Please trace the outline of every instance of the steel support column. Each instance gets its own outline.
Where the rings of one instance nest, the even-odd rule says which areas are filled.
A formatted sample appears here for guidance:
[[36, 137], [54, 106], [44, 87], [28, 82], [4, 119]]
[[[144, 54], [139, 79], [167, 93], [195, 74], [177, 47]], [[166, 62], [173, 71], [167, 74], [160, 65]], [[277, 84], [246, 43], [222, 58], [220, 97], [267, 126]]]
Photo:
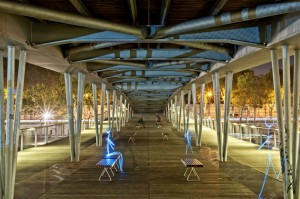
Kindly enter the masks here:
[[4, 173], [4, 162], [5, 158], [4, 153], [4, 149], [5, 143], [4, 145], [5, 137], [5, 125], [4, 120], [5, 122], [4, 105], [4, 80], [3, 61], [3, 52], [4, 51], [0, 50], [0, 199], [3, 199], [4, 191], [5, 176]]
[[169, 103], [167, 103], [166, 112], [166, 117], [169, 122]]
[[219, 74], [220, 73], [216, 72], [214, 73], [213, 74], [213, 83], [214, 95], [215, 113], [216, 129], [217, 133], [218, 149], [218, 153], [219, 161], [223, 161], [223, 141], [221, 130], [221, 122], [220, 105], [220, 89], [219, 78]]
[[126, 107], [127, 105], [127, 100], [125, 97], [124, 104], [124, 113], [122, 113], [122, 127], [125, 127], [125, 122], [127, 115]]
[[75, 155], [74, 136], [74, 113], [73, 106], [72, 87], [72, 78], [70, 73], [66, 73], [64, 74], [65, 80], [66, 96], [67, 108], [68, 114], [69, 132], [70, 150], [70, 154], [71, 162], [74, 162]]
[[120, 104], [119, 102], [119, 107], [117, 101], [118, 101], [118, 97], [116, 95], [116, 129], [118, 133], [120, 130], [119, 126], [120, 114]]
[[14, 88], [15, 66], [15, 47], [13, 46], [8, 46], [7, 70], [7, 98], [6, 119], [6, 134], [5, 155], [5, 183], [4, 198], [11, 199], [13, 195], [12, 191], [13, 189], [12, 179], [13, 157], [13, 135], [14, 117], [13, 113], [14, 101], [14, 96], [13, 92]]
[[293, 176], [294, 182], [298, 184], [298, 178], [297, 174], [298, 166], [298, 158], [299, 152], [298, 154], [299, 142], [299, 135], [298, 130], [299, 126], [298, 121], [299, 123], [299, 115], [298, 111], [299, 103], [299, 96], [300, 88], [299, 90], [300, 82], [300, 71], [299, 66], [300, 68], [299, 61], [300, 50], [295, 50], [294, 60], [294, 64], [293, 91], [293, 118], [292, 122], [293, 126], [292, 133], [293, 131], [293, 139], [292, 137], [293, 142], [293, 146], [292, 151], [294, 152], [293, 157], [293, 165], [294, 171]]
[[178, 105], [178, 99], [177, 95], [174, 96], [175, 100], [175, 121], [176, 127], [178, 130], [178, 107], [177, 109]]
[[189, 130], [189, 126], [190, 112], [190, 108], [191, 94], [191, 90], [189, 90], [188, 93], [188, 100], [187, 104], [186, 117], [186, 127], [184, 132], [187, 132]]
[[287, 182], [288, 171], [288, 167], [289, 169], [285, 156], [286, 158], [286, 152], [285, 133], [283, 119], [282, 100], [281, 101], [280, 87], [281, 89], [280, 83], [280, 79], [278, 62], [278, 58], [276, 50], [271, 50], [272, 72], [273, 70], [273, 83], [275, 94], [276, 109], [277, 117], [277, 121], [278, 131], [280, 135], [280, 161], [283, 162], [281, 172], [282, 170], [282, 179], [284, 194], [284, 198], [287, 198], [287, 186], [288, 180]]
[[101, 103], [100, 118], [100, 138], [99, 136], [100, 140], [98, 141], [100, 141], [99, 146], [102, 146], [102, 141], [103, 129], [104, 113], [105, 96], [106, 90], [106, 84], [102, 83], [101, 92]]
[[126, 122], [128, 123], [129, 122], [130, 112], [130, 105], [128, 101], [127, 106], [127, 113]]
[[78, 81], [77, 100], [77, 117], [76, 122], [75, 141], [75, 161], [78, 162], [79, 162], [80, 156], [80, 152], [81, 134], [82, 114], [83, 98], [83, 97], [85, 81], [85, 74], [84, 74], [80, 72], [78, 74]]
[[169, 109], [170, 113], [169, 118], [170, 116], [170, 120], [171, 122], [173, 127], [173, 116], [172, 111], [173, 103], [173, 99], [171, 99], [170, 104], [170, 108]]
[[202, 140], [202, 125], [203, 125], [202, 123], [204, 115], [204, 99], [205, 87], [205, 83], [203, 83], [201, 84], [200, 97], [199, 118], [199, 133], [198, 142], [199, 146], [201, 146]]
[[[185, 133], [185, 126], [186, 122], [185, 117], [185, 106], [184, 95], [184, 91], [181, 91], [181, 109], [182, 115], [181, 119], [182, 117], [181, 121], [183, 118], [183, 129]], [[181, 129], [181, 124], [180, 127]]]
[[[297, 101], [295, 98], [293, 101], [294, 103], [293, 108], [294, 106], [294, 111], [293, 124], [294, 122], [293, 128], [294, 136], [293, 140], [295, 141], [294, 144], [293, 150], [295, 154], [293, 159], [295, 163], [294, 162], [295, 174], [295, 178], [294, 180], [295, 184], [294, 189], [295, 187], [295, 198], [300, 198], [300, 176], [299, 171], [300, 173], [299, 164], [299, 157], [300, 151], [299, 143], [296, 141], [300, 139], [299, 138], [298, 128], [299, 128], [298, 120], [299, 116], [298, 114], [299, 98], [299, 84], [300, 68], [299, 70], [300, 64], [300, 51], [298, 48], [296, 51], [295, 49], [294, 62], [294, 99], [297, 95]], [[295, 88], [297, 83], [297, 89]]]
[[115, 119], [116, 105], [116, 90], [113, 90], [113, 97], [112, 112], [112, 123], [111, 134], [112, 138], [114, 136], [113, 132], [114, 132], [115, 123]]
[[92, 84], [93, 100], [94, 104], [93, 102], [94, 108], [94, 120], [95, 124], [96, 138], [96, 146], [100, 146], [99, 141], [100, 140], [99, 135], [98, 113], [98, 109], [97, 94], [97, 85], [93, 83]]
[[289, 168], [288, 181], [288, 185], [287, 183], [288, 189], [288, 197], [289, 199], [293, 198], [293, 179], [291, 174], [293, 174], [293, 170], [292, 166], [293, 160], [292, 141], [291, 122], [291, 101], [290, 76], [289, 49], [289, 45], [286, 45], [282, 46], [282, 56], [283, 76], [284, 97], [284, 112], [285, 130], [285, 134], [287, 142], [287, 159]]
[[196, 91], [196, 83], [193, 83], [192, 86], [192, 91], [193, 107], [194, 123], [195, 133], [197, 142], [196, 140], [196, 146], [199, 146], [199, 141], [198, 143], [199, 138], [198, 123], [197, 109], [196, 104], [197, 106], [197, 101], [196, 96], [197, 98]]
[[111, 120], [110, 116], [111, 118], [110, 111], [110, 97], [109, 92], [110, 91], [106, 90], [106, 96], [107, 102], [106, 100], [107, 105], [107, 109], [108, 121], [108, 128], [111, 128]]
[[121, 129], [121, 124], [123, 116], [123, 112], [122, 114], [123, 110], [123, 101], [122, 97], [124, 96], [120, 95], [120, 105], [119, 120], [119, 132]]
[[18, 70], [17, 89], [15, 107], [14, 126], [14, 130], [13, 153], [13, 164], [12, 173], [13, 171], [12, 177], [13, 175], [12, 184], [12, 198], [14, 198], [14, 188], [16, 172], [17, 158], [19, 142], [19, 133], [20, 121], [22, 106], [22, 101], [24, 82], [25, 71], [26, 57], [26, 50], [22, 49], [21, 51], [20, 49], [19, 62]]
[[232, 72], [228, 72], [226, 75], [225, 82], [225, 100], [224, 117], [224, 125], [223, 132], [224, 136], [223, 143], [223, 161], [227, 161], [227, 156], [228, 140], [229, 122], [229, 118], [231, 98], [232, 84], [233, 77], [233, 73]]

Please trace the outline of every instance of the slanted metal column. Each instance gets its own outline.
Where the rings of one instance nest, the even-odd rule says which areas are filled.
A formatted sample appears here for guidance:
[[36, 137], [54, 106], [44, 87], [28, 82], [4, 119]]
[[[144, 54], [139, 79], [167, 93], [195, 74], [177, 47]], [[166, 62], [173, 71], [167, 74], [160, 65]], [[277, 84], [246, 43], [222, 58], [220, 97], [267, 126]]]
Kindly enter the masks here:
[[5, 143], [4, 145], [5, 137], [5, 125], [4, 120], [5, 122], [4, 105], [4, 80], [3, 61], [3, 52], [0, 48], [0, 199], [3, 199], [4, 191], [5, 177], [4, 173], [5, 173], [4, 169], [5, 167], [4, 162], [5, 158], [4, 149]]
[[78, 82], [77, 101], [77, 117], [76, 122], [75, 141], [75, 161], [79, 163], [80, 153], [81, 133], [82, 115], [83, 96], [84, 91], [85, 79], [85, 74], [84, 74], [80, 72], [78, 74]]
[[[184, 91], [181, 91], [181, 107], [180, 116], [181, 116], [181, 113], [182, 113], [182, 117], [181, 117], [180, 118], [181, 121], [183, 118], [183, 129], [185, 133], [185, 126], [186, 122], [185, 117], [185, 106], [184, 95]], [[181, 123], [180, 125], [180, 130], [181, 128]]]
[[122, 95], [120, 95], [120, 105], [119, 120], [119, 132], [121, 128], [121, 123], [123, 116], [123, 112], [122, 114], [123, 110], [123, 101], [122, 103], [123, 99], [122, 101]]
[[172, 127], [173, 125], [173, 115], [172, 110], [173, 112], [172, 108], [173, 110], [173, 99], [171, 99], [170, 104], [170, 109], [169, 107], [170, 115], [169, 113], [171, 124], [172, 122]]
[[288, 189], [288, 195], [289, 199], [293, 198], [293, 177], [292, 179], [293, 170], [292, 166], [293, 160], [292, 142], [291, 121], [291, 101], [290, 76], [289, 49], [289, 45], [285, 45], [283, 46], [282, 47], [282, 56], [283, 76], [284, 97], [284, 112], [285, 130], [285, 134], [287, 142], [287, 159], [289, 168], [288, 181], [288, 185], [287, 183]]
[[232, 86], [233, 74], [232, 72], [228, 72], [226, 75], [225, 82], [225, 100], [224, 117], [224, 127], [223, 132], [224, 136], [223, 143], [223, 161], [227, 161], [227, 157], [228, 139], [229, 123], [229, 119], [231, 96]]
[[128, 123], [129, 122], [130, 114], [130, 105], [128, 101], [127, 106], [127, 113], [126, 122]]
[[113, 98], [112, 113], [112, 126], [111, 130], [112, 129], [111, 134], [112, 138], [114, 134], [113, 135], [115, 124], [115, 119], [116, 105], [116, 90], [113, 90]]
[[72, 78], [70, 73], [64, 73], [65, 80], [66, 96], [67, 108], [68, 114], [69, 132], [70, 150], [71, 163], [72, 162], [74, 162], [75, 155], [74, 136], [74, 114], [73, 106], [72, 87]]
[[130, 105], [129, 110], [129, 120], [133, 119], [132, 118], [132, 107]]
[[106, 100], [107, 104], [107, 108], [108, 122], [108, 128], [111, 128], [111, 120], [110, 116], [111, 118], [110, 113], [110, 99], [109, 92], [110, 91], [106, 90], [106, 96], [107, 102]]
[[93, 83], [92, 84], [93, 100], [94, 101], [93, 106], [94, 104], [94, 120], [95, 124], [96, 136], [96, 146], [100, 146], [99, 139], [100, 141], [99, 136], [99, 128], [98, 124], [99, 126], [98, 121], [98, 110], [97, 95], [97, 85]]
[[169, 120], [169, 103], [167, 103], [166, 112], [168, 122]]
[[202, 124], [204, 113], [204, 99], [205, 87], [205, 83], [203, 83], [201, 84], [200, 97], [199, 118], [199, 130], [198, 145], [201, 146], [202, 140], [202, 125], [204, 124]]
[[102, 146], [102, 141], [103, 129], [104, 113], [105, 96], [106, 90], [106, 84], [102, 83], [101, 92], [101, 103], [100, 118], [100, 137], [99, 135], [100, 140], [98, 141], [100, 141], [99, 146]]
[[127, 101], [125, 97], [124, 104], [124, 113], [122, 113], [122, 127], [125, 127], [125, 122], [127, 114], [126, 115], [127, 111], [126, 112]]
[[[288, 168], [289, 168], [288, 164], [286, 160], [286, 154], [287, 156], [286, 150], [285, 133], [284, 129], [283, 116], [282, 103], [280, 91], [281, 86], [280, 85], [280, 79], [278, 61], [277, 51], [275, 50], [271, 50], [272, 69], [273, 73], [273, 82], [275, 94], [276, 109], [278, 130], [280, 135], [280, 140], [281, 142], [279, 146], [280, 148], [280, 161], [285, 163], [280, 165], [282, 166], [282, 170], [281, 168], [282, 174], [282, 180], [284, 192], [284, 198], [287, 198], [287, 187], [288, 179], [287, 181], [288, 172]], [[292, 192], [292, 190], [289, 191]]]
[[13, 192], [12, 194], [13, 186], [12, 182], [13, 154], [13, 135], [14, 117], [13, 113], [14, 99], [13, 92], [14, 88], [15, 60], [15, 47], [13, 46], [8, 46], [8, 50], [7, 71], [7, 98], [6, 119], [6, 134], [5, 155], [5, 181], [4, 198], [13, 198]]
[[189, 126], [190, 112], [190, 106], [191, 94], [191, 90], [189, 90], [188, 93], [188, 100], [187, 104], [186, 117], [186, 128], [184, 132], [187, 132], [189, 130]]
[[221, 123], [220, 106], [220, 89], [219, 78], [219, 74], [220, 73], [216, 72], [212, 74], [213, 78], [213, 83], [214, 95], [215, 113], [216, 127], [217, 133], [218, 149], [218, 153], [219, 161], [223, 161], [223, 152], [222, 154], [223, 148], [223, 141], [221, 130]]
[[[120, 130], [119, 124], [120, 116], [120, 106], [119, 106], [118, 105], [118, 98], [116, 95], [116, 128], [118, 133]], [[120, 102], [119, 104], [120, 105]]]
[[[198, 122], [197, 109], [196, 104], [197, 106], [196, 93], [196, 83], [193, 83], [192, 86], [192, 91], [193, 107], [194, 123], [194, 124], [196, 139], [197, 140], [199, 140]], [[199, 143], [196, 141], [196, 146], [199, 146]]]
[[295, 198], [300, 198], [300, 176], [299, 171], [300, 173], [299, 162], [299, 149], [300, 151], [299, 143], [297, 142], [299, 139], [299, 135], [298, 130], [299, 126], [298, 121], [299, 116], [298, 112], [299, 100], [299, 86], [300, 68], [299, 70], [300, 64], [300, 50], [296, 48], [294, 58], [294, 93], [293, 91], [294, 97], [293, 101], [294, 103], [293, 108], [294, 112], [293, 117], [293, 128], [294, 136], [293, 138], [294, 142], [293, 146], [294, 156], [293, 161], [294, 159], [294, 165], [293, 167], [295, 172], [294, 177], [295, 187], [294, 185], [295, 191]]
[[20, 52], [19, 61], [18, 72], [17, 89], [15, 107], [14, 126], [13, 153], [13, 157], [12, 180], [12, 198], [14, 198], [14, 188], [16, 172], [17, 158], [19, 142], [19, 134], [20, 120], [22, 105], [22, 99], [24, 83], [25, 68], [26, 58], [26, 50], [22, 49]]
[[178, 107], [177, 109], [178, 105], [178, 98], [176, 94], [175, 97], [175, 122], [177, 130], [178, 128]]

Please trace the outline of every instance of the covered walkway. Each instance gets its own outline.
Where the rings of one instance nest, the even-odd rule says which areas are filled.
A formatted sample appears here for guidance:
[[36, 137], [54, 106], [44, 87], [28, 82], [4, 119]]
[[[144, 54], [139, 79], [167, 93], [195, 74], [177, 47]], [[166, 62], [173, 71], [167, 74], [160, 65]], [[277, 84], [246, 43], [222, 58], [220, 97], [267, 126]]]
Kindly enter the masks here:
[[[170, 123], [165, 122], [162, 128], [155, 128], [155, 115], [145, 115], [146, 127], [138, 130], [134, 127], [139, 116], [136, 115], [120, 132], [115, 134], [115, 151], [120, 151], [124, 157], [124, 172], [116, 174], [111, 182], [97, 181], [101, 170], [94, 165], [101, 159], [105, 146], [105, 140], [103, 147], [95, 147], [94, 129], [83, 131], [82, 138], [81, 157], [79, 163], [70, 163], [68, 138], [42, 147], [34, 148], [19, 152], [15, 194], [15, 198], [65, 198], [116, 198], [140, 198], [191, 198], [258, 198], [264, 175], [259, 170], [265, 170], [267, 151], [257, 150], [258, 146], [253, 144], [249, 144], [243, 141], [232, 138], [229, 141], [229, 155], [228, 162], [219, 162], [216, 147], [216, 133], [211, 130], [205, 128], [203, 134], [203, 142], [202, 147], [193, 147], [194, 154], [189, 152], [188, 156], [196, 158], [204, 164], [204, 168], [196, 168], [201, 180], [197, 182], [187, 182], [183, 175], [185, 168], [179, 159], [186, 157], [185, 150], [185, 141], [182, 132], [177, 132]], [[283, 198], [282, 183], [271, 177], [268, 177], [263, 196], [267, 198]], [[135, 142], [129, 144], [127, 134], [137, 131]], [[169, 141], [162, 141], [162, 132], [169, 133]], [[278, 151], [272, 154], [274, 163], [278, 161]]]

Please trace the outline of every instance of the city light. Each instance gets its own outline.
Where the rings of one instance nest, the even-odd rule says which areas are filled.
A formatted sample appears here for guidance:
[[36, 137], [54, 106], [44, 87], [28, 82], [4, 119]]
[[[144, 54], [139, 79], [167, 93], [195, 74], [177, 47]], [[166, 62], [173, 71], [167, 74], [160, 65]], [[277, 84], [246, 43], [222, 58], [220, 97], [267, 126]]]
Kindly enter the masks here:
[[46, 112], [42, 114], [43, 118], [46, 120], [52, 117], [52, 115], [48, 112]]

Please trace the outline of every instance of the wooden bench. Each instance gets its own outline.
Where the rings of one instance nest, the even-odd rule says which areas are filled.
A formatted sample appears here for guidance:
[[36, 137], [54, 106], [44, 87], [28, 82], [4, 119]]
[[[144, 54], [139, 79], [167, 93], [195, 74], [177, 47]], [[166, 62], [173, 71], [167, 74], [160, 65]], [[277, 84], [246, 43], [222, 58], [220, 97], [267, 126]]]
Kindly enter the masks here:
[[168, 137], [169, 133], [162, 133], [162, 138], [163, 142], [164, 140], [168, 140]]
[[[112, 169], [115, 168], [115, 164], [117, 163], [118, 159], [112, 158], [108, 158], [108, 157], [104, 159], [102, 159], [95, 165], [98, 167], [103, 168], [103, 169], [98, 179], [100, 182], [101, 180], [101, 179], [106, 173], [109, 179], [107, 180], [103, 180], [102, 178], [102, 181], [110, 181], [112, 180], [111, 175], [114, 176], [114, 173]], [[111, 174], [109, 173], [108, 169], [110, 170]]]
[[[121, 157], [121, 155], [116, 155], [118, 154], [115, 155], [105, 156], [101, 159], [116, 159], [118, 162]], [[113, 168], [115, 169], [116, 173], [120, 170], [120, 168], [118, 164], [119, 163], [116, 163]]]
[[[184, 176], [187, 177], [187, 181], [200, 181], [200, 179], [195, 169], [195, 167], [203, 167], [203, 165], [200, 161], [196, 159], [184, 158], [185, 159], [181, 159], [181, 162], [185, 165], [183, 166], [187, 167], [185, 171]], [[197, 179], [190, 179], [191, 173], [193, 172], [193, 173], [196, 178]], [[189, 169], [190, 169], [188, 176], [187, 174]]]

